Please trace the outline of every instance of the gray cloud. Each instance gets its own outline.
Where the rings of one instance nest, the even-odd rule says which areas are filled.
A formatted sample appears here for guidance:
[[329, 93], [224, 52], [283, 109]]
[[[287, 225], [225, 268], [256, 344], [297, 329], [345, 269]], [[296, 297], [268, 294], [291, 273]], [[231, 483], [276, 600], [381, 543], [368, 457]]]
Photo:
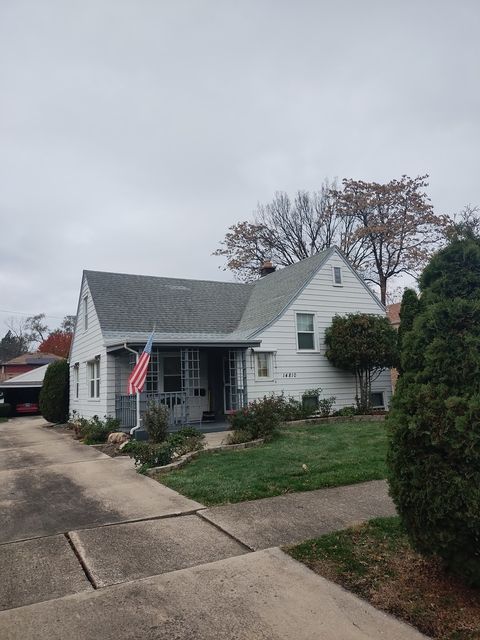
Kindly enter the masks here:
[[456, 212], [469, 202], [479, 203], [477, 158], [480, 135], [479, 38], [480, 7], [475, 0], [398, 2], [343, 0], [338, 2], [259, 0], [226, 0], [159, 2], [152, 0], [86, 0], [82, 2], [7, 0], [0, 2], [0, 211], [1, 223], [0, 308], [62, 316], [75, 310], [82, 268], [90, 268], [186, 277], [229, 279], [219, 268], [221, 261], [210, 255], [230, 224], [249, 217], [257, 202], [268, 200], [275, 190], [317, 189], [324, 177], [351, 177], [382, 181], [404, 174], [430, 173], [430, 194], [437, 211]]

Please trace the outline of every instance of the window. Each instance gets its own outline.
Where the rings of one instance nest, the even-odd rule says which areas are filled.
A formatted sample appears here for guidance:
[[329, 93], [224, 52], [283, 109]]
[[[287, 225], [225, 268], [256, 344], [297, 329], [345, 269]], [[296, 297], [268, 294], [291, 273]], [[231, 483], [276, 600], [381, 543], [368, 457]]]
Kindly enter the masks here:
[[98, 356], [96, 359], [87, 363], [88, 371], [89, 398], [100, 398], [100, 359]]
[[163, 360], [163, 388], [164, 392], [177, 392], [182, 390], [181, 364], [180, 355], [173, 355], [171, 356], [165, 356]]
[[84, 323], [84, 330], [87, 331], [88, 327], [88, 296], [85, 296], [83, 300]]
[[372, 392], [370, 397], [372, 408], [379, 408], [383, 409], [385, 406], [384, 400], [384, 396], [383, 392]]
[[159, 355], [157, 350], [152, 349], [151, 355], [147, 371], [146, 382], [146, 393], [156, 394], [159, 390], [158, 384], [159, 380]]
[[79, 397], [79, 363], [75, 363], [74, 367], [73, 368], [73, 376], [74, 396], [77, 400]]
[[333, 268], [333, 284], [336, 286], [342, 286], [342, 271], [341, 267], [336, 266], [334, 267]]
[[273, 379], [272, 364], [272, 352], [258, 352], [255, 354], [256, 358], [256, 378], [259, 379], [269, 380]]
[[315, 350], [315, 339], [314, 318], [314, 314], [310, 313], [297, 313], [296, 317], [297, 329], [297, 346], [298, 350]]

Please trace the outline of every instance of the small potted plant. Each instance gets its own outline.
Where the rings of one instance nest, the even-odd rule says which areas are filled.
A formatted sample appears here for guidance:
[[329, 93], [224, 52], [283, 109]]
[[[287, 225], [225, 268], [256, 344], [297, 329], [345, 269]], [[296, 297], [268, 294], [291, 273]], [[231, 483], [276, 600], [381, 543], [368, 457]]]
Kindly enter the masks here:
[[311, 413], [318, 411], [319, 405], [319, 395], [322, 389], [318, 388], [304, 390], [302, 397], [302, 404], [303, 408]]

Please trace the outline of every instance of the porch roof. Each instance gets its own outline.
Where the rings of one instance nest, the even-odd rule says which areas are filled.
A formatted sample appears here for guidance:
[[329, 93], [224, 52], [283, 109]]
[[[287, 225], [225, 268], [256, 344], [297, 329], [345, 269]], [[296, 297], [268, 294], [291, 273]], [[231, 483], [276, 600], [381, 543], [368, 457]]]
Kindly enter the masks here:
[[[153, 346], [186, 347], [184, 346], [201, 347], [254, 347], [260, 344], [260, 340], [248, 340], [243, 336], [231, 334], [227, 334], [221, 335], [217, 334], [183, 333], [162, 333], [155, 331]], [[124, 344], [143, 347], [148, 339], [150, 332], [130, 332], [126, 333], [118, 332], [108, 332], [106, 336], [106, 345], [108, 351], [114, 351], [123, 348]]]

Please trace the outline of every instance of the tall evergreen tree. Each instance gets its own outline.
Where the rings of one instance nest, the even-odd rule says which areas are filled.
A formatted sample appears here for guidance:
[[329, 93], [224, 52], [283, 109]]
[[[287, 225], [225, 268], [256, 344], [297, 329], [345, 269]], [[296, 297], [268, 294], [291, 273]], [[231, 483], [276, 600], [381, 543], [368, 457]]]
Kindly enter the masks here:
[[389, 458], [389, 479], [391, 493], [414, 548], [425, 554], [436, 554], [443, 558], [448, 567], [461, 575], [470, 583], [480, 586], [480, 238], [455, 239], [432, 259], [420, 278], [421, 308], [410, 331], [402, 339], [402, 361], [403, 373], [399, 380], [389, 420], [392, 430]]
[[[406, 289], [402, 297], [400, 312], [400, 325], [398, 331], [397, 343], [398, 345], [398, 353], [401, 354], [404, 337], [413, 327], [413, 321], [419, 312], [420, 306], [420, 302], [416, 292], [412, 289]], [[401, 361], [398, 368], [401, 373]]]
[[6, 362], [28, 351], [26, 342], [21, 337], [15, 336], [10, 329], [0, 341], [0, 362]]
[[67, 422], [69, 412], [69, 366], [67, 360], [60, 360], [49, 364], [45, 374], [42, 388], [40, 392], [39, 400], [40, 410], [44, 418], [50, 422], [57, 423]]

